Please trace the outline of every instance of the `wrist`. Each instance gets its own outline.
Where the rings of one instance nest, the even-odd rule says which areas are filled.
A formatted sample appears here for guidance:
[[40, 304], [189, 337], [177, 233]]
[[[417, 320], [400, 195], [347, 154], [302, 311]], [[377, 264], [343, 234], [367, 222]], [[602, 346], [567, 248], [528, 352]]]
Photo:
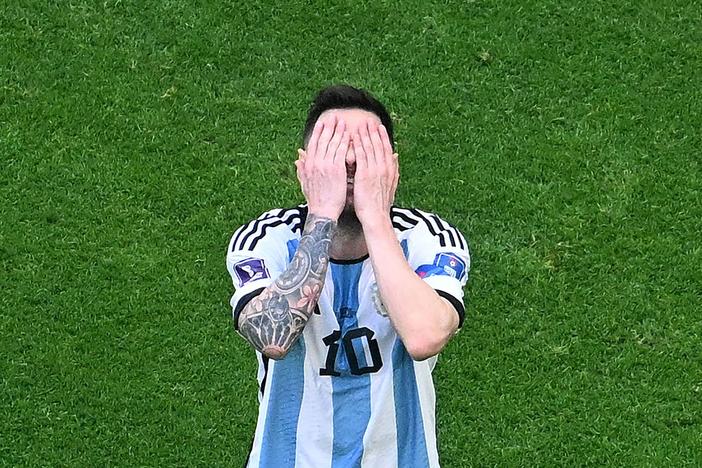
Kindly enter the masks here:
[[308, 216], [314, 216], [318, 218], [323, 218], [328, 219], [336, 223], [340, 215], [336, 210], [327, 208], [313, 208], [308, 206]]
[[363, 226], [363, 233], [369, 255], [376, 273], [376, 278], [383, 272], [393, 271], [398, 272], [403, 268], [403, 265], [408, 267], [405, 256], [390, 218], [388, 215], [386, 221], [379, 219], [377, 223], [369, 224]]
[[394, 238], [394, 231], [389, 213], [379, 212], [371, 215], [363, 216], [364, 217], [359, 216], [359, 220], [361, 223], [363, 229], [364, 235], [367, 239], [378, 236], [384, 236], [391, 233]]

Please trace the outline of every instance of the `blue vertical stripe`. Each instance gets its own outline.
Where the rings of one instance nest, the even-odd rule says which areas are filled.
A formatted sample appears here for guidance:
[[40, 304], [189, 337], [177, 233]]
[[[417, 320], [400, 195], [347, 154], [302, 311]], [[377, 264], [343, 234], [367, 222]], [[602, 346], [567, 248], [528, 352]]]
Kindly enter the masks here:
[[[395, 406], [398, 456], [398, 467], [410, 466], [418, 468], [429, 467], [429, 460], [417, 385], [413, 360], [398, 337], [393, 348], [393, 386]], [[409, 248], [407, 239], [401, 241], [401, 246], [405, 258], [409, 260]]]
[[294, 468], [296, 451], [297, 427], [302, 401], [304, 386], [304, 365], [305, 347], [303, 337], [300, 337], [284, 359], [276, 361], [270, 376], [270, 384], [268, 390], [270, 394], [263, 435], [259, 467]]
[[[332, 377], [333, 427], [333, 439], [332, 468], [343, 468], [360, 467], [363, 453], [363, 439], [370, 417], [370, 378], [369, 374], [359, 375], [351, 374], [348, 360], [342, 342], [339, 347], [335, 369], [342, 375]], [[334, 286], [334, 311], [340, 326], [342, 339], [347, 331], [358, 327], [357, 313], [359, 305], [358, 288], [363, 262], [352, 264], [331, 264], [332, 277]], [[363, 347], [353, 342], [354, 348], [359, 361], [359, 366], [365, 366]]]
[[398, 459], [398, 467], [429, 468], [429, 461], [420, 403], [414, 368], [414, 362], [398, 337], [393, 348], [393, 382], [396, 422]]

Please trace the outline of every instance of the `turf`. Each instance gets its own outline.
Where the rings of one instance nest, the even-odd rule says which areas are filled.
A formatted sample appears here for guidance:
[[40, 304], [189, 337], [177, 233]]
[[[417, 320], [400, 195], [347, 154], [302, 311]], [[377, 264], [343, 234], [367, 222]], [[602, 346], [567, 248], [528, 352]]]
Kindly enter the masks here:
[[698, 466], [702, 461], [702, 193], [701, 142], [702, 8], [698, 1], [420, 1], [212, 2], [110, 0], [69, 2], [17, 0], [4, 3], [0, 12], [0, 448], [1, 466], [239, 466], [248, 452], [256, 415], [255, 361], [250, 350], [232, 330], [228, 300], [233, 288], [224, 267], [225, 244], [236, 227], [267, 209], [302, 201], [291, 166], [306, 108], [313, 93], [326, 83], [345, 82], [368, 88], [390, 105], [403, 169], [398, 203], [438, 212], [458, 226], [470, 240], [473, 258], [466, 325], [443, 353], [436, 371], [440, 449], [443, 466]]

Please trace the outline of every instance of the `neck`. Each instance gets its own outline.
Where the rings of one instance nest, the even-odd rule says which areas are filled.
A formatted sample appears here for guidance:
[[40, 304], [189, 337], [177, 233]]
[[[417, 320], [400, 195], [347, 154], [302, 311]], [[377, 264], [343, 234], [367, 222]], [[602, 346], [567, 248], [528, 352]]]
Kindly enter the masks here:
[[345, 210], [339, 218], [330, 249], [330, 257], [337, 260], [353, 260], [366, 256], [368, 252], [361, 224], [352, 209], [350, 210]]

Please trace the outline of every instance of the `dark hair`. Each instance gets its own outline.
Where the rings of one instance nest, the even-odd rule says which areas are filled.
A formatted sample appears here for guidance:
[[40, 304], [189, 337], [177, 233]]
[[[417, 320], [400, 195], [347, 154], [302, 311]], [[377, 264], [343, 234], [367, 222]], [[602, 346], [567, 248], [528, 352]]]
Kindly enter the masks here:
[[386, 129], [389, 136], [390, 142], [394, 149], [393, 126], [392, 120], [385, 106], [367, 91], [363, 89], [359, 89], [348, 85], [331, 85], [320, 90], [314, 99], [309, 109], [303, 133], [303, 148], [306, 144], [320, 115], [324, 112], [331, 109], [359, 109], [371, 112], [377, 115]]

